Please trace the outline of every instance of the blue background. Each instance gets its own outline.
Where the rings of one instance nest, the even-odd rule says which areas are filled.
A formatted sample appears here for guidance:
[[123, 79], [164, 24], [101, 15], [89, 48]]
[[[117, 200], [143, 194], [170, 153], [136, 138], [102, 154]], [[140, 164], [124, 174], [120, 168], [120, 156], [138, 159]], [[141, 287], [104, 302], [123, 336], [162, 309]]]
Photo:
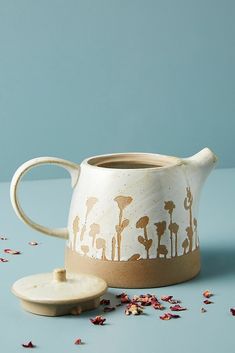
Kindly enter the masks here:
[[[79, 162], [85, 157], [96, 154], [124, 151], [144, 151], [185, 156], [193, 154], [205, 146], [211, 147], [220, 157], [220, 167], [235, 167], [235, 156], [233, 146], [235, 127], [234, 111], [235, 105], [235, 1], [225, 0], [156, 0], [133, 1], [129, 0], [39, 0], [0, 0], [0, 180], [9, 180], [17, 166], [28, 159], [42, 155], [53, 155]], [[30, 175], [34, 178], [63, 176], [58, 168], [40, 168]]]

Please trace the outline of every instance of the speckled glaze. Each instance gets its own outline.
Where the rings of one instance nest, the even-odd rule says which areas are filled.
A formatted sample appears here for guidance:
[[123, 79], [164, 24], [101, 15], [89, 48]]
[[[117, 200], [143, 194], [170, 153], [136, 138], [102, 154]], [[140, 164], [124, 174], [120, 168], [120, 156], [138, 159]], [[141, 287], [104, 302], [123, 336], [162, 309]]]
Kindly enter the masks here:
[[[79, 268], [87, 269], [88, 273], [93, 273], [103, 277], [111, 286], [122, 286], [120, 279], [116, 280], [120, 271], [120, 266], [124, 267], [125, 276], [129, 276], [130, 287], [164, 285], [188, 279], [200, 271], [200, 265], [197, 215], [200, 192], [204, 182], [209, 173], [214, 166], [217, 159], [210, 149], [206, 148], [190, 158], [182, 158], [154, 154], [132, 153], [106, 155], [94, 157], [84, 160], [79, 166], [70, 162], [46, 157], [27, 162], [16, 173], [12, 180], [11, 193], [12, 204], [18, 216], [31, 226], [44, 233], [67, 238], [66, 251], [66, 267], [71, 271], [79, 272]], [[74, 189], [69, 215], [67, 229], [50, 229], [36, 224], [28, 218], [20, 207], [17, 196], [17, 186], [22, 175], [33, 166], [44, 163], [57, 163], [68, 169], [72, 177]], [[195, 265], [193, 272], [184, 277], [177, 275], [177, 263], [184, 266], [183, 258], [190, 264], [190, 253], [194, 258]], [[142, 268], [148, 263], [149, 272], [153, 267], [154, 278], [148, 282], [148, 278], [138, 281], [138, 266]], [[156, 271], [156, 266], [159, 266], [159, 271], [164, 272], [164, 266], [168, 261], [168, 268], [160, 282], [159, 275]], [[175, 279], [168, 275], [176, 265]], [[114, 267], [112, 273], [107, 277], [109, 263]], [[97, 267], [97, 260], [102, 264]], [[127, 280], [124, 286], [128, 286]]]

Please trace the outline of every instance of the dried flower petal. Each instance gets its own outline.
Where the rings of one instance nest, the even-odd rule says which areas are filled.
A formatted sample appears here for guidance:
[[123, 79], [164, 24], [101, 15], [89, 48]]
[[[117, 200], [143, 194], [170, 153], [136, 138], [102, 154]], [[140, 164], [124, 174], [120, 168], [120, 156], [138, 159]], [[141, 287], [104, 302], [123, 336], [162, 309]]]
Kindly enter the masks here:
[[173, 318], [173, 319], [180, 318], [180, 315], [173, 314], [169, 313], [166, 313], [161, 316], [160, 317], [161, 320], [169, 320]]
[[139, 315], [143, 313], [143, 307], [136, 303], [131, 303], [127, 305], [125, 310], [125, 314], [128, 315]]
[[74, 344], [77, 345], [81, 345], [82, 343], [82, 342], [81, 338], [79, 338], [75, 340]]
[[100, 305], [110, 305], [110, 300], [108, 299], [103, 299], [100, 301]]
[[38, 244], [38, 242], [34, 241], [30, 241], [28, 244], [32, 246], [37, 246]]
[[35, 348], [36, 347], [32, 342], [32, 341], [27, 342], [29, 343], [23, 344], [22, 343], [22, 347], [27, 348]]
[[121, 293], [117, 295], [116, 294], [116, 298], [120, 298], [121, 299], [121, 303], [124, 304], [130, 303], [131, 301], [128, 295], [124, 292]]
[[202, 307], [201, 309], [201, 313], [204, 313], [208, 311], [206, 309]]
[[116, 298], [120, 298], [121, 299], [121, 303], [124, 304], [130, 303], [131, 301], [128, 295], [124, 292], [121, 293], [117, 295], [116, 294]]
[[157, 310], [163, 310], [166, 308], [158, 302], [156, 302], [151, 304], [154, 309]]
[[162, 297], [161, 295], [161, 300], [167, 302], [171, 304], [176, 304], [182, 302], [179, 300], [173, 299], [173, 296], [171, 295], [163, 295]]
[[107, 319], [101, 316], [97, 316], [94, 318], [90, 318], [90, 321], [95, 325], [104, 325], [104, 323], [106, 320]]
[[8, 259], [4, 258], [0, 258], [0, 262], [8, 262]]
[[4, 252], [9, 254], [16, 255], [21, 254], [21, 252], [16, 250], [8, 249], [4, 249]]
[[213, 302], [207, 299], [203, 301], [205, 305], [206, 303], [208, 305], [209, 304], [213, 304]]
[[173, 306], [170, 306], [170, 309], [173, 311], [183, 311], [188, 309], [185, 307], [180, 306], [182, 305], [177, 304]]
[[115, 310], [115, 307], [111, 306], [106, 306], [106, 308], [105, 306], [103, 310], [106, 314], [106, 312], [110, 312]]
[[206, 298], [211, 298], [209, 297], [213, 296], [213, 293], [212, 293], [208, 290], [207, 290], [203, 292], [203, 296]]
[[8, 238], [4, 236], [0, 236], [0, 240], [8, 240]]
[[230, 311], [233, 316], [235, 316], [235, 308], [230, 308]]

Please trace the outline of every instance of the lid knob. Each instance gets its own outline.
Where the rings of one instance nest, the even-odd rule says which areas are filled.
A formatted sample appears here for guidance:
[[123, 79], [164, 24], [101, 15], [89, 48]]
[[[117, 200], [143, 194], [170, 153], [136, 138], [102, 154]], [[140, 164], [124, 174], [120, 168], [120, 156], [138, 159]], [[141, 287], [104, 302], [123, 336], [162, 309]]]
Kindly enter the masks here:
[[58, 269], [54, 269], [53, 274], [53, 280], [56, 281], [61, 282], [65, 282], [66, 280], [66, 270], [62, 268], [56, 268]]

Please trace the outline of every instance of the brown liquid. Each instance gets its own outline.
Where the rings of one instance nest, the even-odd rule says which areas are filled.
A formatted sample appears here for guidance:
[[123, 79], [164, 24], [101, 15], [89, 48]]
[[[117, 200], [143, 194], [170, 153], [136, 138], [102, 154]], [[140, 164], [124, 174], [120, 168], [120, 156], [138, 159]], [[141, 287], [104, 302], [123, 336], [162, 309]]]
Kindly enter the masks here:
[[121, 169], [136, 169], [147, 168], [151, 168], [162, 167], [161, 165], [145, 163], [138, 163], [130, 161], [112, 161], [114, 162], [109, 162], [97, 164], [98, 167], [108, 168]]

